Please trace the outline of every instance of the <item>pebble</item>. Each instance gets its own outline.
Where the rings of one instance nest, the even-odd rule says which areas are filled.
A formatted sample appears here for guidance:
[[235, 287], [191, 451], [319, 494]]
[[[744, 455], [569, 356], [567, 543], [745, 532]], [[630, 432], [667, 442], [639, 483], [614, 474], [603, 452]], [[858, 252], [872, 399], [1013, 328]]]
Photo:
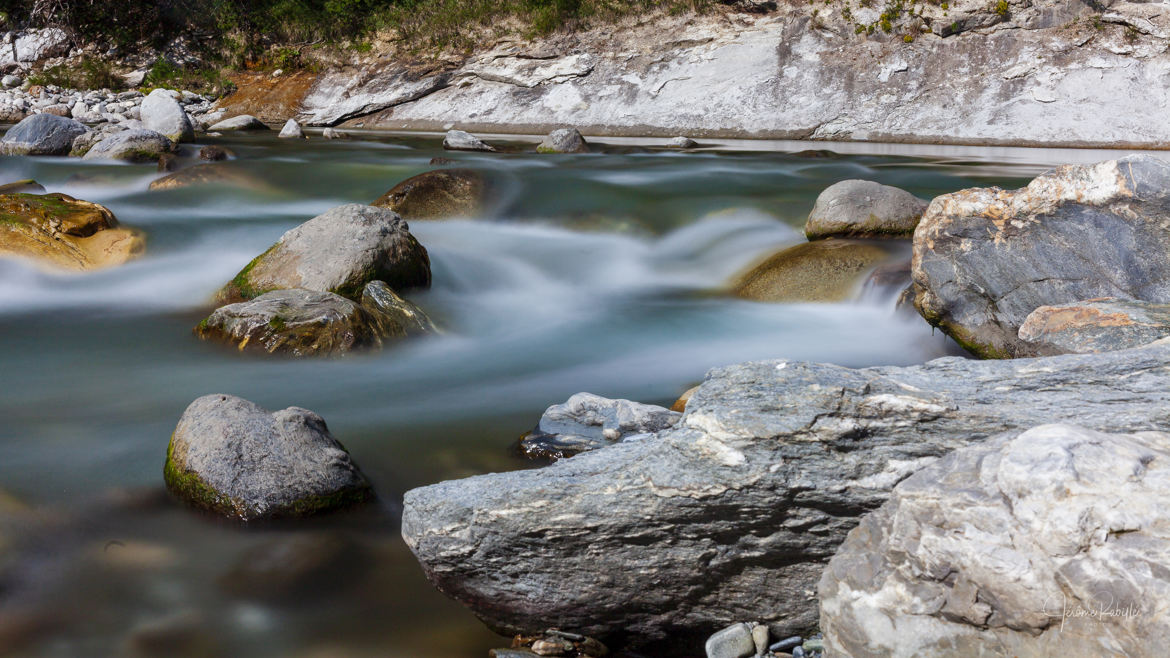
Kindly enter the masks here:
[[802, 646], [798, 646], [792, 649], [792, 658], [806, 658], [806, 653]]

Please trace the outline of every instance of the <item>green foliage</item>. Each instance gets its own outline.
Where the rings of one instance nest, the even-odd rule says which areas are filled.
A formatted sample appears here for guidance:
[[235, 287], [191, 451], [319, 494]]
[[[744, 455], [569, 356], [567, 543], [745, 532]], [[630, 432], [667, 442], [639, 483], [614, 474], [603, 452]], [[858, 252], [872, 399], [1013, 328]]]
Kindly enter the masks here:
[[995, 13], [1002, 18], [1007, 18], [1009, 13], [1010, 8], [1007, 0], [998, 0], [994, 8]]
[[224, 76], [223, 71], [213, 66], [189, 69], [178, 65], [164, 58], [158, 58], [144, 77], [142, 87], [148, 91], [155, 88], [163, 88], [179, 90], [188, 90], [213, 96], [222, 96], [234, 90], [234, 84]]
[[100, 60], [87, 57], [75, 65], [58, 65], [46, 68], [38, 73], [31, 74], [28, 79], [32, 84], [53, 85], [69, 89], [101, 89], [118, 90], [123, 89], [125, 85], [121, 78], [114, 73], [110, 63]]

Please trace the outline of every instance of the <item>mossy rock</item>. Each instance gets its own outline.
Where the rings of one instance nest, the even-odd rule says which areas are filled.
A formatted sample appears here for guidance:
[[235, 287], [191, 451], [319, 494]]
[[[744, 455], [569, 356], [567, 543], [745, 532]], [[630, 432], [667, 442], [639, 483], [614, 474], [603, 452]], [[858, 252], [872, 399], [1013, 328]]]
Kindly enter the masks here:
[[221, 515], [246, 521], [284, 517], [305, 516], [362, 503], [373, 496], [369, 483], [340, 443], [333, 438], [322, 418], [309, 410], [293, 407], [271, 413], [253, 403], [234, 396], [219, 394], [200, 397], [187, 408], [171, 437], [163, 470], [166, 486], [173, 495], [187, 503]]
[[745, 299], [768, 302], [836, 302], [848, 300], [855, 294], [860, 284], [872, 269], [894, 257], [896, 252], [884, 243], [864, 241], [827, 239], [798, 245], [779, 252], [737, 277], [732, 285], [732, 291], [735, 296]]
[[426, 220], [479, 215], [488, 203], [491, 186], [482, 173], [468, 169], [455, 168], [426, 172], [404, 180], [373, 202], [374, 206], [388, 208], [398, 213], [408, 220]]
[[112, 212], [103, 206], [58, 193], [39, 195], [35, 193], [0, 194], [0, 254], [26, 258], [55, 269], [84, 271], [122, 264], [143, 252], [144, 239], [140, 231], [119, 227]]
[[348, 204], [330, 210], [287, 232], [271, 247], [249, 263], [218, 293], [215, 302], [220, 305], [244, 301], [274, 290], [298, 288], [321, 292], [331, 292], [357, 301], [367, 283], [377, 280], [384, 281], [397, 291], [430, 286], [430, 262], [426, 249], [410, 234], [408, 225], [399, 215], [390, 210], [357, 204]]

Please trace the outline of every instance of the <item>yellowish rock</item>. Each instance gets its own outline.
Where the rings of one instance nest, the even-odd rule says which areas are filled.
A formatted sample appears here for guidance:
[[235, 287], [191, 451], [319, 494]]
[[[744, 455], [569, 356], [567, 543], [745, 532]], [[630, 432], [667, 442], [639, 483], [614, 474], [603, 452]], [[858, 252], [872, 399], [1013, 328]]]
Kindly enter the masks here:
[[79, 271], [98, 269], [122, 264], [142, 253], [145, 244], [141, 232], [119, 226], [114, 214], [104, 206], [57, 193], [39, 195], [19, 193], [15, 194], [0, 194], [0, 257], [11, 256], [31, 259], [50, 268]]
[[737, 277], [732, 285], [733, 294], [744, 299], [769, 302], [831, 302], [844, 301], [852, 297], [861, 281], [875, 267], [887, 261], [894, 255], [892, 250], [879, 243], [853, 240], [827, 239], [798, 245], [781, 251]]

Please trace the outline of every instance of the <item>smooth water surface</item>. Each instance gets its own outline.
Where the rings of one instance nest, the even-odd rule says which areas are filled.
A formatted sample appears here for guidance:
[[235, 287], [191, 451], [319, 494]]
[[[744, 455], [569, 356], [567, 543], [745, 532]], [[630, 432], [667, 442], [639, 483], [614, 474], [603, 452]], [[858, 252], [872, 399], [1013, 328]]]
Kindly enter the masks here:
[[[866, 178], [902, 187], [924, 197], [977, 185], [1020, 186], [1047, 165], [1044, 151], [1013, 150], [1011, 157], [972, 149], [945, 156], [854, 155], [817, 159], [776, 152], [706, 150], [684, 153], [621, 144], [598, 154], [570, 156], [444, 153], [433, 136], [363, 135], [348, 141], [284, 141], [270, 134], [207, 139], [239, 154], [229, 165], [251, 176], [253, 184], [149, 191], [154, 165], [94, 164], [66, 158], [0, 158], [0, 181], [34, 177], [50, 190], [106, 204], [123, 223], [148, 232], [146, 256], [121, 268], [83, 275], [47, 274], [15, 260], [0, 263], [0, 512], [18, 520], [0, 527], [0, 643], [23, 655], [71, 656], [134, 653], [282, 656], [484, 656], [489, 647], [506, 645], [465, 610], [430, 587], [397, 533], [401, 495], [407, 488], [478, 473], [528, 467], [510, 449], [546, 407], [580, 391], [668, 404], [712, 367], [752, 359], [779, 358], [825, 361], [851, 366], [919, 363], [954, 349], [919, 319], [895, 314], [889, 290], [840, 304], [759, 304], [730, 299], [720, 291], [736, 273], [779, 249], [803, 241], [800, 230], [818, 192], [842, 178]], [[264, 358], [197, 341], [190, 330], [207, 312], [210, 295], [286, 230], [337, 204], [371, 201], [439, 155], [493, 172], [498, 196], [484, 216], [410, 224], [433, 262], [433, 289], [411, 296], [446, 330], [441, 336], [407, 342], [378, 353], [319, 360]], [[365, 509], [298, 522], [245, 527], [188, 510], [164, 495], [161, 472], [168, 438], [185, 406], [201, 394], [233, 393], [273, 409], [296, 405], [319, 412], [376, 486], [380, 502]]]

